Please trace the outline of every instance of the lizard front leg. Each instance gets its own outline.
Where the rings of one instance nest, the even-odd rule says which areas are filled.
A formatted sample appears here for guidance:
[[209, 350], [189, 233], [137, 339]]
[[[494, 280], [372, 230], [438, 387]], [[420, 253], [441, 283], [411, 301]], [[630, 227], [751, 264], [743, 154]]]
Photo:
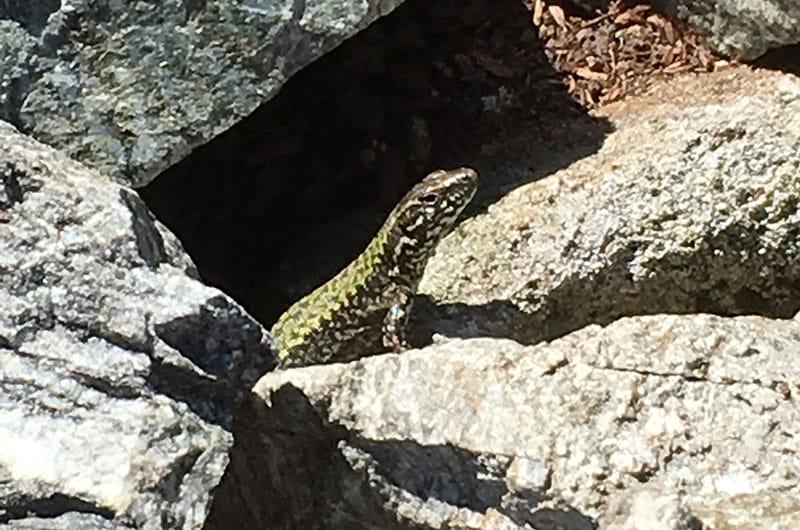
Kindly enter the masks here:
[[403, 291], [396, 296], [396, 300], [389, 308], [384, 318], [381, 331], [383, 346], [389, 350], [398, 353], [406, 350], [410, 347], [405, 337], [405, 333], [409, 315], [413, 300], [410, 292]]

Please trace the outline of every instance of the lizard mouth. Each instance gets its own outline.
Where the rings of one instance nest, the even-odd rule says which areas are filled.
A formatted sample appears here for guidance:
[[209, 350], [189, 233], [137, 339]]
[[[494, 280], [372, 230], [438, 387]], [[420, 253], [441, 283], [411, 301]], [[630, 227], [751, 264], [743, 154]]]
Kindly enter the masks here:
[[467, 167], [457, 169], [454, 177], [457, 181], [456, 187], [460, 192], [459, 202], [461, 206], [459, 209], [459, 213], [473, 197], [477, 189], [479, 181], [478, 175], [476, 171]]

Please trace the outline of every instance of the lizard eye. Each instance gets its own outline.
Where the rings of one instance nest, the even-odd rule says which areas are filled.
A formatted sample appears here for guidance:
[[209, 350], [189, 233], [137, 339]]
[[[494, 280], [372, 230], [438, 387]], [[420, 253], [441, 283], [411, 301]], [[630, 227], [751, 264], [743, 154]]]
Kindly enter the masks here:
[[429, 204], [433, 204], [437, 202], [438, 201], [438, 197], [436, 194], [430, 193], [422, 196], [420, 199], [423, 203]]

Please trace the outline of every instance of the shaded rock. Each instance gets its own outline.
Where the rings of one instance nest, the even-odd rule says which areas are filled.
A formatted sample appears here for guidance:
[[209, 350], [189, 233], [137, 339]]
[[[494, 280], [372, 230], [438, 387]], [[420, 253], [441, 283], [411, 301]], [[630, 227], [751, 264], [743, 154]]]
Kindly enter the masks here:
[[800, 4], [793, 0], [654, 0], [653, 3], [680, 20], [694, 31], [703, 36], [709, 45], [718, 52], [734, 58], [747, 59], [755, 59], [769, 49], [800, 42]]
[[[725, 72], [689, 77], [656, 87], [651, 94], [607, 107], [602, 113], [616, 126], [599, 151], [540, 181], [518, 187], [444, 239], [421, 281], [415, 334], [421, 337], [434, 333], [464, 337], [487, 336], [509, 337], [525, 343], [549, 339], [592, 323], [608, 323], [621, 316], [637, 314], [709, 312], [727, 314], [759, 314], [788, 317], [800, 310], [800, 79], [789, 75], [738, 68]], [[482, 173], [484, 186], [505, 176]]]
[[[373, 357], [345, 365], [330, 365], [268, 373], [255, 387], [278, 410], [286, 406], [280, 397], [295, 386], [339, 440], [324, 447], [306, 445], [298, 435], [293, 446], [281, 448], [292, 457], [318, 462], [323, 454], [339, 454], [352, 468], [340, 478], [344, 482], [357, 475], [410, 527], [437, 528], [627, 528], [669, 529], [688, 528], [761, 528], [764, 520], [800, 524], [796, 500], [800, 494], [800, 414], [792, 402], [800, 390], [800, 321], [758, 317], [668, 316], [626, 317], [604, 328], [593, 325], [549, 343], [527, 346], [501, 339], [454, 340], [404, 354]], [[321, 515], [337, 504], [334, 499], [317, 497]], [[300, 493], [312, 485], [299, 482], [282, 485]], [[279, 456], [268, 452], [261, 455], [266, 462]], [[274, 492], [255, 489], [267, 499]]]
[[[57, 528], [56, 521], [64, 521], [62, 528], [199, 528], [204, 522], [210, 498], [228, 462], [230, 405], [274, 360], [264, 331], [233, 301], [198, 281], [192, 264], [173, 235], [153, 219], [135, 194], [0, 122], [0, 406], [0, 522], [23, 528]], [[37, 518], [51, 520], [37, 527]]]
[[163, 169], [240, 120], [277, 92], [284, 82], [300, 68], [397, 6], [401, 0], [281, 2], [259, 2], [170, 0], [153, 5], [103, 1], [3, 2], [0, 6], [0, 116], [36, 138], [130, 185], [144, 185]]
[[237, 409], [233, 429], [235, 442], [230, 452], [230, 463], [223, 480], [216, 492], [205, 530], [252, 529], [293, 529], [404, 530], [423, 527], [400, 521], [382, 496], [365, 481], [362, 473], [352, 469], [342, 452], [337, 447], [342, 436], [342, 429], [331, 426], [299, 390], [288, 385], [271, 395], [272, 406], [268, 407], [254, 395], [253, 401]]
[[6, 524], [0, 524], [0, 528], [10, 530], [16, 529], [37, 530], [68, 530], [81, 529], [104, 530], [124, 530], [132, 528], [132, 527], [118, 523], [97, 515], [76, 513], [70, 513], [50, 518], [42, 517], [33, 517], [22, 519], [13, 520]]

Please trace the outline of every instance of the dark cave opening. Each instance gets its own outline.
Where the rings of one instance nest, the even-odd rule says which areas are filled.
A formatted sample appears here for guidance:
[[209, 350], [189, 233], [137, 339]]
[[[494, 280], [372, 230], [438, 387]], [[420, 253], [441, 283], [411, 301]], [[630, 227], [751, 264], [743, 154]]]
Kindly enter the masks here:
[[[206, 282], [228, 293], [268, 327], [286, 307], [340, 270], [363, 249], [398, 199], [417, 181], [434, 169], [468, 165], [481, 172], [481, 189], [468, 214], [476, 212], [512, 186], [537, 178], [569, 162], [558, 155], [584, 145], [591, 153], [608, 130], [606, 122], [592, 118], [572, 98], [549, 63], [527, 9], [517, 0], [500, 2], [451, 0], [433, 3], [411, 0], [294, 76], [277, 95], [244, 120], [166, 171], [140, 193], [159, 219], [180, 238]], [[510, 178], [495, 168], [513, 163], [528, 169]]]
[[[541, 177], [598, 148], [611, 125], [591, 115], [565, 87], [563, 74], [555, 70], [525, 5], [518, 0], [448, 0], [434, 3], [410, 0], [290, 79], [280, 93], [245, 119], [168, 170], [140, 192], [150, 208], [180, 238], [205, 280], [233, 297], [265, 325], [270, 325], [284, 309], [340, 270], [363, 250], [398, 199], [416, 182], [433, 169], [469, 165], [481, 173], [481, 188], [465, 215], [472, 215], [515, 186]], [[753, 65], [797, 73], [800, 44], [771, 50]], [[572, 47], [578, 52], [585, 43], [560, 41], [550, 54]]]

